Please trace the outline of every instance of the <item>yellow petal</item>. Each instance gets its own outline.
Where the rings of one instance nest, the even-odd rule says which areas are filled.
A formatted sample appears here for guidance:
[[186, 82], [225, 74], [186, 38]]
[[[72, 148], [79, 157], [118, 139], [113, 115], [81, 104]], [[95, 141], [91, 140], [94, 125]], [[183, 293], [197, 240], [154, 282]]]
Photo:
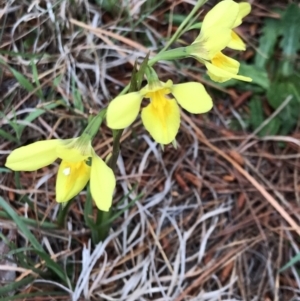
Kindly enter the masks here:
[[219, 28], [229, 28], [231, 29], [236, 21], [239, 11], [239, 5], [233, 1], [231, 0], [226, 0], [220, 2], [211, 9], [206, 15], [204, 19], [201, 27], [201, 31], [206, 31], [210, 28], [212, 27]]
[[211, 97], [209, 96], [204, 87], [201, 83], [193, 82], [189, 82], [181, 84], [174, 85], [171, 92], [174, 96], [179, 104], [186, 110], [191, 113], [197, 114], [201, 113], [205, 113], [211, 109], [213, 105]]
[[92, 150], [91, 141], [89, 140], [84, 140], [84, 143], [82, 143], [82, 139], [83, 138], [79, 137], [78, 138], [68, 139], [64, 140], [62, 144], [56, 148], [57, 157], [58, 157], [69, 162], [75, 162], [82, 161], [92, 156]]
[[227, 47], [232, 49], [239, 50], [244, 50], [246, 49], [246, 45], [245, 44], [239, 36], [238, 34], [233, 31], [231, 33], [231, 39], [228, 44]]
[[199, 59], [209, 60], [215, 56], [219, 52], [227, 46], [231, 39], [231, 34], [232, 30], [229, 28], [218, 28], [212, 27], [202, 34], [200, 33], [199, 38], [194, 41], [190, 46], [186, 47], [187, 53]]
[[224, 82], [229, 80], [233, 78], [236, 79], [244, 81], [250, 82], [253, 80], [249, 77], [242, 76], [240, 75], [235, 74], [237, 73], [232, 73], [229, 71], [227, 71], [231, 69], [230, 68], [226, 69], [222, 69], [222, 68], [212, 64], [208, 62], [205, 62], [205, 65], [208, 71], [209, 72], [207, 72], [211, 79], [217, 82]]
[[220, 52], [211, 60], [212, 65], [217, 66], [217, 67], [225, 70], [233, 74], [237, 74], [239, 70], [240, 64], [239, 62], [227, 56]]
[[238, 16], [237, 17], [232, 28], [234, 28], [238, 26], [242, 23], [242, 19], [247, 15], [250, 13], [251, 9], [251, 5], [249, 3], [245, 2], [242, 2], [238, 4], [239, 6]]
[[179, 108], [175, 100], [167, 98], [162, 94], [158, 92], [158, 95], [154, 96], [151, 102], [147, 107], [143, 109], [141, 115], [143, 123], [145, 127], [156, 142], [163, 144], [167, 144], [172, 142], [175, 138], [180, 126], [180, 113]]
[[170, 79], [165, 83], [161, 81], [154, 82], [150, 84], [148, 84], [140, 90], [140, 94], [143, 95], [144, 98], [150, 98], [151, 93], [164, 90], [166, 94], [170, 93], [170, 89], [173, 85], [172, 79], [171, 81]]
[[108, 127], [115, 129], [123, 129], [130, 125], [136, 118], [139, 112], [140, 107], [143, 96], [138, 92], [133, 92], [123, 95], [119, 96], [112, 100], [108, 107], [106, 116], [107, 122]]
[[107, 166], [103, 160], [94, 153], [92, 160], [91, 172], [90, 183], [91, 194], [94, 200], [96, 205], [100, 210], [105, 211], [109, 211], [112, 204], [113, 193], [116, 183], [115, 177], [112, 169]]
[[56, 139], [50, 140], [40, 141], [18, 148], [11, 152], [7, 159], [5, 166], [13, 170], [18, 171], [33, 171], [48, 165], [55, 161], [57, 157], [56, 151], [55, 151], [58, 146], [62, 144], [62, 140]]
[[58, 203], [62, 203], [68, 201], [79, 193], [86, 185], [90, 177], [90, 173], [91, 167], [87, 165], [85, 161], [74, 162], [70, 162], [62, 160], [58, 170], [56, 184], [56, 199]]

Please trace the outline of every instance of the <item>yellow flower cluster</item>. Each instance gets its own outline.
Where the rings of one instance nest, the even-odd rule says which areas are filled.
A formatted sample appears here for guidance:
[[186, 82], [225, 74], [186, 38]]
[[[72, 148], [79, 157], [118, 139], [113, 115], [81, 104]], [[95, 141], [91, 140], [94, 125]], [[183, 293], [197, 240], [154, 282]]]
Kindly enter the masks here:
[[52, 163], [58, 158], [62, 160], [58, 170], [56, 182], [56, 200], [60, 203], [65, 203], [78, 194], [86, 185], [90, 179], [90, 184], [91, 194], [98, 208], [104, 211], [108, 211], [111, 206], [113, 193], [116, 181], [113, 172], [99, 156], [97, 156], [91, 145], [90, 141], [80, 138], [68, 139], [64, 140], [60, 139], [56, 139], [36, 142], [15, 150], [7, 157], [6, 166], [15, 171], [32, 171], [46, 166]]
[[211, 98], [207, 93], [203, 85], [196, 82], [191, 82], [174, 85], [170, 79], [165, 83], [158, 81], [149, 84], [137, 92], [134, 92], [119, 96], [112, 101], [108, 107], [107, 114], [107, 123], [110, 128], [115, 129], [123, 129], [129, 126], [137, 117], [141, 104], [143, 98], [147, 98], [151, 100], [148, 106], [142, 109], [141, 116], [144, 126], [156, 142], [163, 144], [167, 144], [173, 141], [179, 129], [180, 123], [180, 113], [178, 104], [191, 113], [203, 113], [209, 111], [213, 106]]
[[239, 4], [231, 0], [225, 0], [220, 2], [211, 10], [207, 13], [203, 21], [200, 34], [192, 44], [187, 47], [187, 53], [201, 62], [207, 67], [209, 77], [216, 82], [224, 82], [233, 78], [245, 81], [252, 81], [252, 79], [244, 76], [238, 75], [240, 65], [239, 62], [225, 55], [221, 51], [226, 47], [238, 50], [245, 50], [246, 48], [245, 44], [234, 30], [237, 27], [242, 23], [242, 19], [251, 12], [251, 6], [249, 3], [243, 2]]
[[[56, 200], [60, 203], [67, 202], [81, 191], [89, 180], [92, 196], [98, 208], [104, 211], [108, 211], [112, 203], [112, 197], [116, 182], [113, 172], [101, 158], [97, 156], [91, 145], [91, 140], [82, 136], [78, 138], [63, 140], [58, 139], [36, 142], [13, 151], [7, 158], [6, 166], [14, 170], [32, 171], [53, 163], [58, 157], [62, 160], [59, 167], [56, 183]], [[174, 141], [180, 126], [180, 110], [179, 105], [188, 112], [196, 114], [208, 112], [213, 106], [212, 100], [201, 83], [193, 82], [175, 84], [170, 80], [164, 83], [154, 76], [154, 78], [148, 78], [148, 84], [139, 91], [117, 96], [109, 105], [107, 109], [107, 125], [112, 129], [123, 129], [129, 126], [138, 116], [143, 98], [151, 100], [149, 104], [140, 111], [143, 124], [155, 141], [161, 144], [168, 144]], [[221, 51], [227, 47], [238, 50], [245, 50], [245, 44], [233, 29], [241, 24], [242, 20], [251, 10], [250, 4], [245, 2], [239, 4], [231, 0], [222, 0], [212, 10], [208, 12], [203, 21], [200, 34], [192, 44], [184, 49], [184, 54], [180, 57], [190, 56], [195, 58], [206, 66], [211, 79], [218, 82], [223, 82], [233, 78], [245, 81], [252, 81], [249, 77], [238, 75], [240, 65], [239, 62], [225, 55]]]
[[[129, 126], [137, 117], [143, 97], [151, 100], [148, 106], [142, 109], [141, 116], [143, 124], [155, 141], [162, 144], [168, 144], [174, 141], [180, 125], [180, 113], [178, 103], [186, 110], [191, 113], [204, 113], [210, 110], [213, 105], [211, 98], [207, 93], [202, 84], [193, 82], [174, 85], [170, 79], [166, 84], [158, 81], [147, 85], [139, 91], [116, 97], [108, 106], [107, 117], [107, 123], [110, 128], [115, 129], [123, 129]], [[239, 62], [225, 55], [220, 51], [227, 47], [239, 50], [245, 50], [245, 45], [241, 38], [232, 30], [241, 24], [242, 18], [250, 12], [251, 8], [250, 4], [245, 2], [239, 4], [231, 0], [225, 0], [218, 3], [204, 18], [199, 36], [190, 46], [186, 47], [187, 54], [195, 58], [204, 64], [208, 70], [208, 74], [212, 80], [219, 82], [223, 82], [233, 78], [246, 81], [251, 81], [252, 79], [248, 77], [237, 75], [240, 66]]]

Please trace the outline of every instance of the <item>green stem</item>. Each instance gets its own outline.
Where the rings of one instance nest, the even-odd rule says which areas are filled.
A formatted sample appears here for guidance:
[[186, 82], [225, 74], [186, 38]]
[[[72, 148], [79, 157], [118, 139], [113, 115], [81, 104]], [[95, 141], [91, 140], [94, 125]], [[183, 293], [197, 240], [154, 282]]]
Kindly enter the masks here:
[[102, 109], [97, 115], [92, 117], [92, 118], [85, 129], [81, 136], [88, 136], [89, 139], [92, 140], [99, 130], [100, 127], [106, 115], [107, 108], [104, 109]]
[[180, 35], [184, 28], [192, 17], [194, 16], [199, 9], [199, 8], [203, 6], [203, 4], [208, 0], [199, 0], [197, 3], [186, 18], [185, 19], [180, 25], [176, 31], [167, 43], [164, 48], [160, 51], [158, 55], [166, 51], [170, 46]]
[[74, 198], [72, 199], [66, 203], [60, 205], [60, 206], [57, 218], [57, 223], [58, 227], [62, 228], [66, 228], [63, 226], [65, 225], [66, 217], [68, 213], [70, 207], [74, 201]]
[[[199, 9], [207, 0], [199, 0], [192, 10], [181, 25], [180, 25], [175, 33], [168, 42], [165, 46], [155, 57], [148, 61], [148, 66], [150, 67], [160, 60], [171, 60], [185, 58], [186, 56], [186, 48], [184, 47], [179, 48], [166, 51], [170, 46], [178, 37], [182, 32], [184, 28]], [[95, 244], [102, 240], [106, 238], [109, 230], [111, 226], [111, 217], [113, 212], [112, 209], [110, 211], [106, 212], [98, 210], [97, 214], [96, 225], [103, 225], [98, 229], [91, 229], [92, 233], [92, 239]], [[113, 134], [113, 149], [111, 157], [109, 160], [108, 165], [115, 171], [117, 160], [119, 155], [120, 149], [120, 139], [124, 130], [116, 130]], [[119, 95], [123, 95], [130, 90], [130, 82], [121, 92]], [[139, 90], [140, 86], [135, 89]], [[141, 76], [141, 79], [143, 77], [143, 73]], [[142, 73], [145, 72], [143, 69]]]
[[[108, 212], [103, 211], [99, 210], [97, 211], [96, 226], [92, 231], [92, 238], [94, 243], [96, 244], [99, 242], [104, 240], [107, 236], [112, 222], [111, 218], [114, 212], [111, 208]], [[112, 155], [110, 159], [109, 158], [108, 166], [114, 171], [116, 167], [116, 165], [120, 150], [120, 139], [122, 135], [123, 131], [124, 130], [116, 130], [118, 131], [114, 131], [113, 148]], [[98, 225], [102, 224], [101, 228], [97, 228], [97, 224]]]
[[119, 96], [125, 94], [127, 91], [128, 93], [128, 91], [130, 87], [130, 83], [126, 85], [123, 89], [118, 95]]
[[156, 56], [149, 60], [148, 65], [151, 66], [152, 66], [157, 62], [161, 60], [173, 60], [185, 58], [187, 57], [186, 48], [187, 47], [179, 47], [181, 48], [177, 48], [162, 52], [157, 54]]
[[111, 157], [109, 160], [108, 165], [114, 171], [116, 167], [116, 165], [120, 150], [120, 139], [122, 135], [123, 131], [124, 130], [116, 130], [114, 133], [113, 145], [113, 149]]
[[[111, 217], [113, 212], [111, 208], [108, 212], [99, 210], [97, 212], [96, 224], [94, 229], [92, 231], [92, 238], [95, 244], [100, 243], [98, 242], [102, 241], [108, 236], [112, 221], [111, 222]], [[102, 225], [101, 228], [97, 227], [97, 226], [101, 224]]]
[[[46, 221], [42, 223], [42, 222], [28, 218], [27, 218], [20, 216], [18, 217], [26, 224], [31, 227], [46, 229], [58, 229], [57, 225], [55, 223], [47, 222]], [[6, 212], [2, 211], [0, 211], [0, 216], [1, 218], [5, 218], [10, 219], [10, 217]]]

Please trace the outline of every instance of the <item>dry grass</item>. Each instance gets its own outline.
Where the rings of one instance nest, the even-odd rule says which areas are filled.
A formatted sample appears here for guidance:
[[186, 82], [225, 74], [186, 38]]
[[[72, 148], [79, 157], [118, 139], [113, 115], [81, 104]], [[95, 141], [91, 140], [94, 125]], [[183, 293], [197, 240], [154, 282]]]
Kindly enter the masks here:
[[[3, 282], [19, 281], [31, 275], [34, 279], [10, 295], [40, 293], [40, 297], [27, 295], [26, 300], [162, 300], [167, 301], [270, 300], [279, 301], [300, 299], [300, 281], [297, 264], [281, 273], [280, 268], [299, 252], [300, 191], [299, 134], [294, 136], [271, 136], [259, 138], [246, 131], [233, 131], [229, 125], [231, 120], [243, 121], [250, 93], [232, 89], [220, 94], [213, 86], [208, 88], [215, 101], [215, 107], [208, 115], [190, 116], [182, 112], [182, 126], [177, 138], [178, 150], [168, 145], [164, 151], [146, 134], [139, 121], [124, 132], [121, 153], [118, 163], [115, 205], [119, 209], [139, 194], [143, 194], [136, 204], [115, 221], [108, 237], [100, 244], [91, 246], [89, 229], [84, 225], [83, 210], [86, 193], [82, 192], [70, 208], [65, 229], [43, 227], [43, 220], [55, 226], [59, 206], [55, 203], [54, 186], [57, 163], [36, 172], [20, 173], [20, 186], [12, 173], [1, 173], [0, 184], [2, 197], [14, 208], [18, 215], [38, 221], [39, 227], [28, 226], [48, 254], [59, 263], [69, 276], [69, 285], [63, 284], [31, 250], [22, 251], [46, 273], [40, 277], [31, 269], [10, 260], [0, 262], [0, 272]], [[7, 153], [18, 146], [42, 139], [75, 137], [81, 132], [89, 113], [95, 113], [107, 104], [129, 81], [134, 60], [145, 56], [149, 50], [155, 53], [176, 28], [176, 24], [167, 22], [163, 16], [168, 13], [186, 15], [195, 1], [162, 1], [161, 5], [152, 10], [159, 1], [131, 1], [116, 11], [106, 12], [94, 1], [5, 1], [0, 12], [1, 30], [1, 59], [3, 68], [1, 74], [1, 129], [15, 137], [14, 127], [25, 125], [19, 143], [0, 135], [0, 159], [3, 167]], [[189, 60], [185, 64], [179, 65], [163, 62], [157, 69], [162, 80], [170, 78], [175, 82], [194, 80], [203, 81], [200, 66]], [[253, 13], [241, 29], [248, 43], [255, 45], [258, 35], [258, 17], [269, 12], [268, 6], [254, 2]], [[14, 222], [6, 218], [0, 218], [2, 234], [20, 248], [28, 246], [28, 240]], [[104, 126], [94, 142], [96, 152], [104, 157], [111, 151], [112, 140], [110, 130]], [[13, 67], [34, 83], [35, 90], [29, 92], [17, 81], [7, 66]], [[45, 109], [44, 113], [30, 120], [25, 119], [40, 108]], [[250, 46], [240, 59], [250, 59], [254, 52]], [[130, 196], [121, 207], [117, 201], [130, 192]], [[193, 41], [195, 32], [184, 36], [187, 42]], [[33, 208], [27, 205], [24, 195], [35, 204]], [[2, 254], [7, 254], [6, 245], [1, 245]], [[60, 296], [52, 296], [52, 292], [58, 292]], [[31, 64], [36, 65], [37, 76]], [[187, 68], [191, 64], [199, 69]], [[32, 59], [24, 54], [33, 54]]]

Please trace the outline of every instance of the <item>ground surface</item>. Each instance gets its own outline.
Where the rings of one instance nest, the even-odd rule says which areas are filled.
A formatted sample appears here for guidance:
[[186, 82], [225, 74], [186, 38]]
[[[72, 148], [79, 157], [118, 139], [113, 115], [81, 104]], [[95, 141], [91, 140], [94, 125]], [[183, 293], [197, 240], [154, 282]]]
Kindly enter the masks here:
[[[204, 83], [215, 104], [212, 111], [203, 115], [191, 115], [183, 111], [181, 128], [177, 137], [178, 149], [166, 145], [164, 151], [147, 134], [139, 119], [123, 133], [120, 156], [117, 166], [117, 187], [114, 199], [116, 208], [121, 209], [138, 196], [138, 201], [115, 220], [108, 237], [98, 245], [91, 244], [90, 231], [85, 222], [84, 210], [86, 191], [82, 192], [70, 206], [65, 227], [57, 226], [58, 206], [55, 201], [55, 178], [58, 162], [35, 172], [14, 173], [0, 167], [1, 210], [0, 215], [2, 260], [0, 264], [1, 300], [149, 300], [211, 300], [300, 300], [300, 281], [297, 262], [283, 271], [279, 270], [299, 253], [300, 215], [300, 154], [300, 133], [297, 121], [284, 132], [259, 132], [262, 128], [272, 123], [282, 110], [288, 108], [299, 116], [298, 106], [292, 107], [289, 93], [280, 99], [284, 107], [275, 108], [268, 103], [268, 87], [265, 83], [267, 77], [271, 80], [276, 67], [268, 65], [261, 73], [256, 66], [262, 61], [256, 54], [267, 44], [260, 41], [265, 32], [265, 19], [277, 22], [293, 1], [252, 1], [252, 11], [238, 31], [249, 46], [244, 53], [227, 52], [243, 63], [250, 65], [254, 83], [250, 84], [233, 82], [229, 85], [219, 85], [207, 79], [203, 66], [191, 59], [174, 62], [162, 62], [155, 67], [162, 81], [171, 79], [175, 82], [196, 81]], [[86, 125], [88, 114], [97, 114], [129, 81], [135, 60], [145, 57], [148, 51], [156, 52], [175, 31], [196, 3], [191, 0], [169, 1], [118, 1], [22, 1], [3, 1], [0, 12], [1, 30], [0, 60], [1, 64], [0, 109], [0, 162], [3, 167], [9, 152], [19, 146], [43, 139], [77, 137]], [[104, 158], [111, 152], [112, 132], [104, 125], [93, 143], [96, 152]], [[285, 49], [274, 39], [270, 60], [285, 63]], [[187, 45], [197, 36], [197, 29], [184, 34], [172, 47]], [[205, 13], [216, 1], [208, 1], [197, 21], [202, 20]], [[299, 56], [295, 56], [292, 66], [299, 67]], [[262, 116], [262, 120], [258, 125], [255, 119]], [[281, 127], [290, 120], [281, 120]], [[259, 102], [259, 114], [254, 110]]]

